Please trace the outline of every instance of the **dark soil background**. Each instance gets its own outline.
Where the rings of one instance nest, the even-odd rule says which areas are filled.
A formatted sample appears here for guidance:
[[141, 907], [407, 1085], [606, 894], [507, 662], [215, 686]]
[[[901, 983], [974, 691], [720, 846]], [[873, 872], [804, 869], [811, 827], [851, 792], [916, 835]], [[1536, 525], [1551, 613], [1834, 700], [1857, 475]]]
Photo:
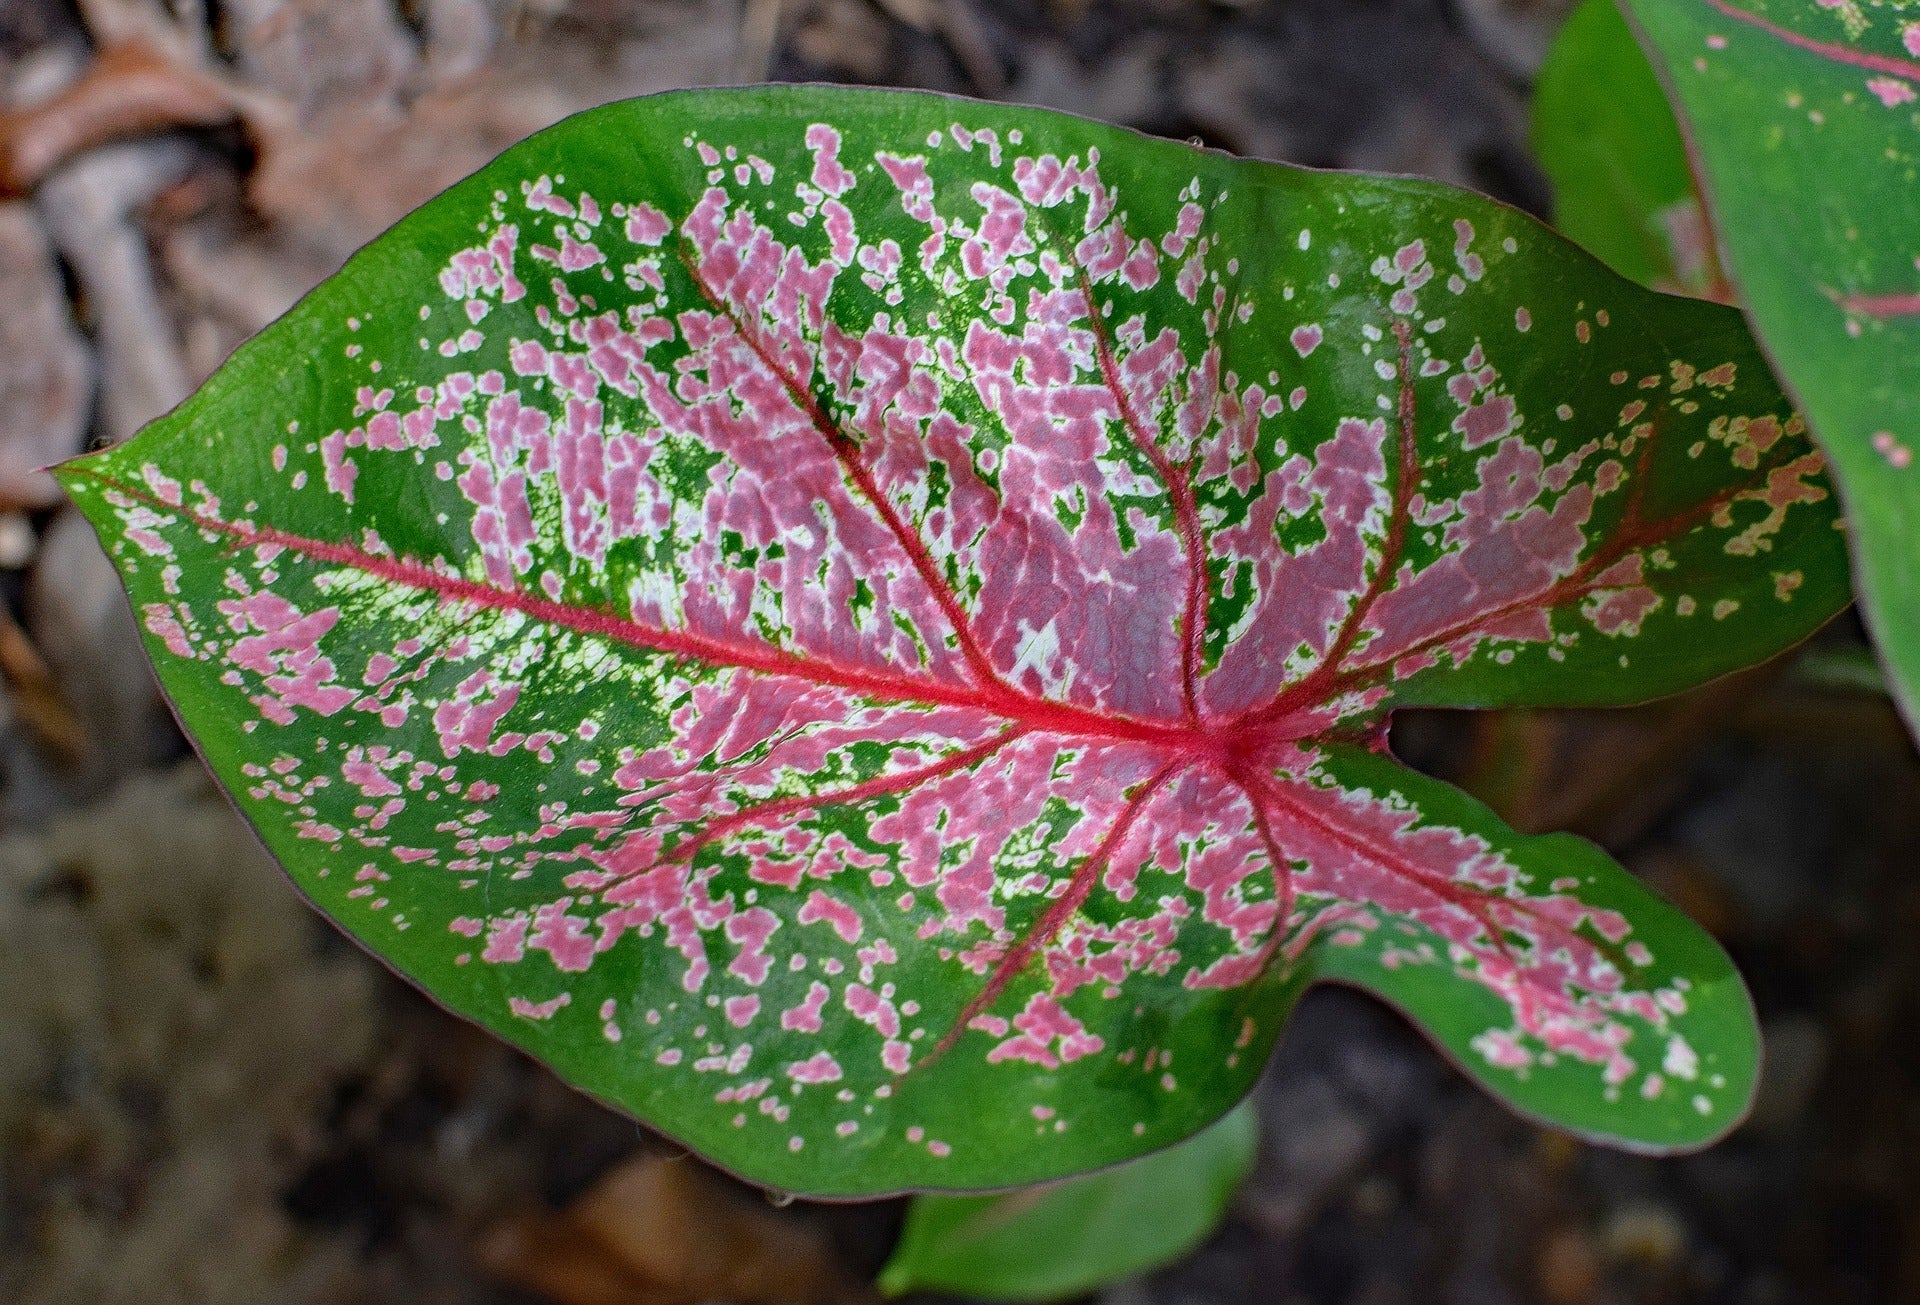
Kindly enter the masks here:
[[[1566, 0], [1052, 0], [0, 0], [0, 1299], [28, 1305], [455, 1303], [867, 1302], [903, 1207], [784, 1207], [709, 1172], [438, 1009], [344, 942], [301, 904], [206, 781], [157, 701], [112, 571], [37, 466], [130, 433], [183, 398], [230, 351], [383, 227], [516, 139], [578, 108], [669, 87], [780, 78], [919, 86], [1060, 107], [1268, 158], [1437, 176], [1543, 212], [1550, 199], [1522, 144], [1530, 80]], [[1723, 938], [1750, 979], [1766, 1029], [1769, 1063], [1754, 1118], [1727, 1142], [1698, 1156], [1656, 1161], [1595, 1149], [1504, 1115], [1387, 1010], [1343, 990], [1309, 996], [1261, 1089], [1263, 1156], [1224, 1229], [1187, 1262], [1106, 1292], [1103, 1305], [1920, 1301], [1920, 761], [1857, 658], [1858, 628], [1844, 621], [1801, 657], [1635, 712], [1410, 717], [1395, 740], [1413, 762], [1468, 785], [1525, 828], [1570, 828], [1598, 839]]]

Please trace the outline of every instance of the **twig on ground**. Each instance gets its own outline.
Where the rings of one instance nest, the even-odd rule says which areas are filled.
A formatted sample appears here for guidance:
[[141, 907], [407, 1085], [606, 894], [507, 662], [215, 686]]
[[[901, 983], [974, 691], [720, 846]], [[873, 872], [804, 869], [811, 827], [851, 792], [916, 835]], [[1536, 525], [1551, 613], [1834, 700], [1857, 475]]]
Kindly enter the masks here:
[[0, 111], [0, 196], [27, 194], [65, 161], [110, 141], [183, 127], [213, 126], [234, 120], [237, 112], [233, 97], [219, 81], [203, 73], [182, 67], [143, 42], [107, 48], [98, 55], [77, 81], [45, 102], [16, 110]]
[[32, 641], [4, 606], [0, 606], [0, 675], [11, 689], [18, 720], [58, 765], [76, 769], [84, 763], [89, 752], [85, 727], [62, 696], [51, 670]]
[[746, 0], [741, 15], [738, 61], [735, 75], [742, 84], [763, 82], [767, 77], [776, 48], [783, 0]]
[[172, 140], [121, 144], [94, 150], [47, 177], [36, 198], [50, 233], [84, 289], [96, 326], [101, 358], [102, 393], [99, 432], [115, 443], [181, 402], [191, 390], [174, 325], [161, 302], [145, 238], [133, 216], [159, 192], [182, 179], [192, 167], [195, 151], [184, 141]]

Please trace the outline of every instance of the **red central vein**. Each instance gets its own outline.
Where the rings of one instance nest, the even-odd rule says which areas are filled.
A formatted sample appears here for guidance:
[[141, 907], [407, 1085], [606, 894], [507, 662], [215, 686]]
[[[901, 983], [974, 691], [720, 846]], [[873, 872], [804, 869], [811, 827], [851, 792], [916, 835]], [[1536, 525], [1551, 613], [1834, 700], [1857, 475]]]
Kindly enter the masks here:
[[1209, 601], [1207, 559], [1210, 548], [1198, 516], [1197, 503], [1186, 469], [1176, 466], [1143, 424], [1121, 380], [1108, 333], [1083, 268], [1074, 265], [1086, 305], [1100, 371], [1133, 443], [1147, 458], [1164, 485], [1172, 503], [1188, 571], [1182, 620], [1181, 689], [1186, 719], [1197, 725], [1200, 719], [1197, 686]]
[[1268, 937], [1262, 944], [1258, 957], [1263, 975], [1286, 941], [1297, 896], [1291, 864], [1284, 855], [1272, 830], [1265, 803], [1256, 789], [1257, 779], [1234, 768], [1227, 772], [1229, 780], [1246, 796], [1253, 815], [1253, 825], [1268, 857], [1275, 884], [1278, 909]]
[[835, 805], [848, 805], [883, 796], [900, 795], [929, 782], [978, 765], [1029, 732], [1026, 727], [1015, 725], [983, 743], [951, 754], [936, 762], [825, 793], [803, 794], [753, 803], [729, 815], [711, 821], [696, 834], [680, 843], [668, 855], [668, 860], [689, 861], [702, 848], [742, 827], [771, 821], [783, 815]]
[[1560, 580], [1533, 595], [1523, 597], [1462, 622], [1379, 661], [1349, 668], [1330, 687], [1330, 693], [1343, 690], [1387, 669], [1400, 660], [1433, 649], [1471, 632], [1476, 627], [1536, 606], [1553, 608], [1586, 595], [1597, 576], [1632, 553], [1686, 532], [1749, 488], [1740, 486], [1723, 491], [1682, 512], [1623, 530], [1595, 555]]
[[1839, 43], [1822, 41], [1777, 24], [1726, 0], [1705, 0], [1709, 5], [1728, 17], [1757, 28], [1789, 44], [1816, 54], [1828, 60], [1874, 71], [1920, 80], [1920, 63], [1858, 49]]
[[1845, 311], [1882, 320], [1902, 316], [1920, 314], [1920, 292], [1910, 293], [1837, 295], [1834, 302]]
[[756, 330], [707, 283], [699, 265], [682, 250], [680, 259], [696, 287], [718, 313], [727, 318], [748, 347], [781, 385], [791, 401], [808, 419], [860, 493], [898, 543], [952, 628], [965, 661], [979, 685], [1006, 687], [976, 639], [971, 624], [948, 580], [941, 574], [924, 541], [905, 522], [877, 484], [859, 446], [825, 413], [812, 389], [778, 362]]
[[972, 1020], [992, 1007], [1008, 985], [1083, 906], [1098, 879], [1146, 804], [1186, 761], [1178, 758], [1168, 761], [1131, 796], [1101, 841], [1073, 874], [1064, 893], [1054, 901], [1024, 935], [995, 962], [984, 985], [967, 1004], [930, 1053], [919, 1064], [924, 1067], [940, 1057], [958, 1041]]
[[1558, 919], [1541, 913], [1530, 900], [1449, 879], [1381, 848], [1314, 811], [1312, 807], [1284, 791], [1282, 784], [1250, 773], [1239, 781], [1251, 794], [1258, 788], [1274, 805], [1285, 807], [1299, 822], [1311, 824], [1355, 854], [1402, 878], [1408, 879], [1473, 917], [1487, 934], [1490, 943], [1517, 972], [1521, 967], [1494, 912], [1498, 908], [1526, 920], [1536, 932], [1537, 951], [1550, 951], [1550, 938], [1570, 949], [1591, 948], [1624, 976], [1632, 967], [1616, 943], [1603, 937], [1588, 938]]
[[459, 602], [490, 610], [514, 611], [548, 624], [713, 667], [787, 677], [861, 694], [878, 702], [977, 709], [1035, 732], [1137, 742], [1190, 754], [1209, 745], [1190, 729], [1096, 712], [1032, 696], [999, 685], [979, 688], [841, 666], [820, 658], [648, 625], [603, 611], [575, 606], [449, 574], [415, 561], [373, 555], [351, 545], [310, 538], [282, 530], [226, 520], [171, 503], [143, 489], [79, 466], [73, 469], [113, 491], [247, 546], [275, 546], [319, 562], [344, 566], [376, 578], [436, 596], [443, 602]]
[[1622, 512], [1620, 530], [1629, 533], [1641, 530], [1646, 526], [1644, 511], [1654, 457], [1665, 429], [1664, 424], [1669, 412], [1663, 408], [1650, 419], [1648, 432], [1635, 453], [1633, 471], [1627, 487], [1627, 496]]
[[1635, 551], [1681, 536], [1744, 493], [1751, 492], [1787, 463], [1778, 461], [1763, 465], [1755, 479], [1720, 491], [1685, 510], [1651, 522], [1640, 519], [1639, 511], [1646, 489], [1647, 468], [1653, 448], [1649, 440], [1629, 485], [1629, 498], [1620, 528], [1594, 555], [1565, 576], [1542, 589], [1470, 617], [1376, 661], [1345, 667], [1322, 677], [1319, 667], [1279, 694], [1271, 703], [1244, 714], [1236, 723], [1249, 729], [1365, 685], [1400, 661], [1437, 648], [1472, 633], [1478, 627], [1535, 607], [1555, 608], [1584, 596], [1597, 576]]
[[1404, 549], [1418, 477], [1417, 411], [1412, 368], [1411, 328], [1404, 319], [1395, 319], [1393, 326], [1399, 349], [1399, 373], [1397, 454], [1392, 495], [1380, 556], [1367, 585], [1352, 606], [1329, 648], [1315, 668], [1300, 680], [1286, 696], [1298, 703], [1319, 695], [1340, 675], [1374, 605], [1392, 584]]
[[1244, 782], [1258, 789], [1272, 804], [1285, 809], [1296, 823], [1310, 825], [1360, 859], [1368, 860], [1398, 877], [1413, 882], [1458, 909], [1472, 916], [1486, 933], [1490, 943], [1518, 968], [1502, 929], [1490, 908], [1498, 904], [1538, 922], [1550, 924], [1523, 903], [1510, 897], [1450, 880], [1371, 842], [1321, 815], [1316, 809], [1287, 792], [1278, 784], [1250, 774]]

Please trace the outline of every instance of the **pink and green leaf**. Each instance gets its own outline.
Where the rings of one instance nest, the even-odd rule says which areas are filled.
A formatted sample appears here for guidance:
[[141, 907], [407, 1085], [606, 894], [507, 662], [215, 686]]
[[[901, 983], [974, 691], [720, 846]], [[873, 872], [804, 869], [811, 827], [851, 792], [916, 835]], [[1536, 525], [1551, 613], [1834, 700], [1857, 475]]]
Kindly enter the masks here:
[[1920, 11], [1888, 0], [1622, 0], [1665, 82], [1693, 149], [1726, 269], [1784, 383], [1797, 397], [1831, 461], [1848, 507], [1860, 596], [1890, 681], [1911, 725], [1920, 717], [1920, 378]]
[[1042, 1182], [1164, 1148], [1222, 1115], [1252, 1084], [1300, 990], [1319, 977], [1365, 984], [1405, 1008], [1494, 1092], [1560, 1126], [1643, 1149], [1700, 1145], [1744, 1110], [1757, 1049], [1745, 996], [1716, 945], [1585, 843], [1516, 836], [1481, 807], [1374, 751], [1395, 705], [1622, 702], [1678, 690], [1789, 647], [1847, 601], [1844, 551], [1818, 458], [1733, 311], [1640, 290], [1516, 212], [1444, 186], [1253, 164], [1051, 113], [912, 94], [771, 88], [669, 95], [598, 109], [533, 138], [397, 226], [136, 440], [61, 470], [122, 570], [163, 684], [212, 767], [303, 890], [342, 926], [449, 1006], [529, 1050], [576, 1084], [763, 1184], [835, 1197]]

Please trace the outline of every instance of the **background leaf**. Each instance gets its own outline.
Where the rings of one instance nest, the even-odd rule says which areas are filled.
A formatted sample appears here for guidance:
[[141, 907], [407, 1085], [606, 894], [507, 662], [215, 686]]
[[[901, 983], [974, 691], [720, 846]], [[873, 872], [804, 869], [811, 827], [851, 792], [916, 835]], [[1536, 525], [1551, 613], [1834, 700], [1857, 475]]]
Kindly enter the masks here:
[[1259, 1121], [1251, 1106], [1244, 1104], [1198, 1135], [1150, 1156], [1083, 1177], [998, 1195], [969, 1197], [925, 1196], [914, 1199], [898, 1246], [879, 1276], [880, 1288], [892, 1296], [920, 1289], [1004, 1301], [1046, 1301], [1079, 1295], [1179, 1258], [1205, 1239], [1219, 1223], [1257, 1157]]
[[1855, 542], [1856, 579], [1868, 621], [1911, 726], [1920, 698], [1920, 365], [1920, 204], [1915, 157], [1920, 87], [1920, 15], [1879, 0], [1624, 0], [1665, 78], [1696, 150], [1729, 275], [1788, 387], [1795, 393], [1837, 470]]
[[1529, 143], [1554, 189], [1554, 226], [1620, 272], [1650, 287], [1725, 301], [1729, 297], [1680, 134], [1664, 91], [1613, 0], [1583, 0], [1563, 24], [1536, 79]]
[[1667, 991], [1678, 958], [1722, 974], [1718, 953], [1574, 852], [1570, 872], [1487, 817], [1352, 759], [1395, 704], [1622, 702], [1691, 685], [1791, 645], [1846, 602], [1844, 558], [1820, 464], [1733, 311], [1639, 290], [1517, 212], [1450, 188], [1240, 161], [1055, 114], [911, 94], [776, 88], [672, 95], [607, 107], [533, 138], [397, 226], [148, 432], [62, 473], [123, 571], [164, 685], [210, 763], [305, 892], [405, 975], [595, 1093], [763, 1184], [824, 1195], [1011, 1186], [1100, 1167], [1186, 1138], [1244, 1096], [1323, 949], [1390, 972], [1396, 933], [1469, 1012], [1437, 1032], [1491, 1084], [1571, 1128], [1644, 1147], [1698, 1145], [1738, 1117], [1744, 1084], [1730, 1073], [1705, 1110], [1614, 1090], [1663, 1054], [1677, 1020], [1703, 1049], [1716, 1036]]

